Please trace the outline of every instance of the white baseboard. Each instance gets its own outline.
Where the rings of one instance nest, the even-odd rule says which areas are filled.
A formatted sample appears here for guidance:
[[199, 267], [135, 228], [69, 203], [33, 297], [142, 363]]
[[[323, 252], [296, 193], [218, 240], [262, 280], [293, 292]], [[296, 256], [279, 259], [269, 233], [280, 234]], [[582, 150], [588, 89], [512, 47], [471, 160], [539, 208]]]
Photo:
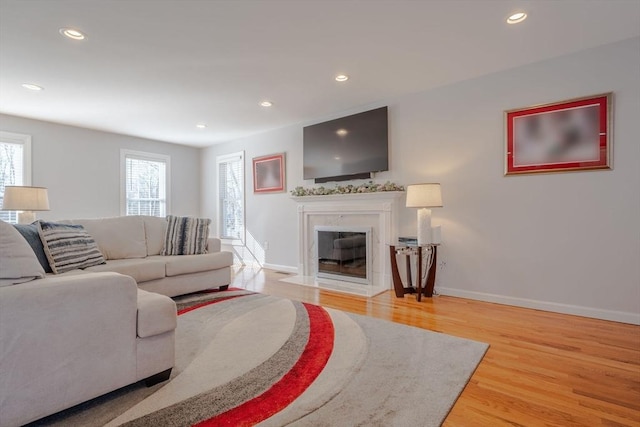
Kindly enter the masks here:
[[608, 310], [565, 304], [512, 297], [498, 295], [443, 287], [437, 287], [436, 291], [441, 295], [445, 295], [501, 304], [534, 309], [565, 314], [569, 314], [586, 317], [632, 324], [636, 325], [640, 325], [640, 313], [626, 312]]
[[[596, 308], [573, 305], [522, 298], [505, 296], [445, 287], [436, 287], [437, 294], [483, 301], [513, 306], [565, 314], [575, 315], [580, 316], [624, 323], [640, 325], [640, 313], [626, 312], [600, 309]], [[294, 274], [298, 274], [298, 268], [290, 266], [266, 263], [262, 267], [272, 270], [285, 272]]]
[[281, 265], [268, 263], [264, 263], [263, 266], [264, 268], [272, 270], [285, 272], [294, 274], [298, 274], [298, 270], [296, 267]]

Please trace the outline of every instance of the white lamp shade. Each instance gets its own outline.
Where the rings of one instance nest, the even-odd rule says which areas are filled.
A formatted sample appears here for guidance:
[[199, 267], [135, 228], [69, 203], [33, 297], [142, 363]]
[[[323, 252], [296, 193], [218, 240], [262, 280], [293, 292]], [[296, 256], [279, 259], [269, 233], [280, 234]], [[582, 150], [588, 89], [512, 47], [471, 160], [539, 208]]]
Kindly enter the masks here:
[[49, 210], [49, 203], [47, 189], [42, 187], [12, 186], [6, 186], [5, 189], [3, 201], [2, 210], [21, 211], [44, 211]]
[[414, 184], [407, 187], [406, 207], [423, 208], [442, 207], [441, 187], [439, 183], [426, 183], [422, 184]]

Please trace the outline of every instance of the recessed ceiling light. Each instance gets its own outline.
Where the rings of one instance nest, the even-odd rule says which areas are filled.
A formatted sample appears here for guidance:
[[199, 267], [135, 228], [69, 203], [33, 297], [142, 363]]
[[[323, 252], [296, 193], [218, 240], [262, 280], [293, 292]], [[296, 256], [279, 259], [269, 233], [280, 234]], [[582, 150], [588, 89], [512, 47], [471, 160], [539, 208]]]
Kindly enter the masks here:
[[523, 21], [527, 18], [527, 14], [523, 12], [518, 12], [513, 14], [507, 18], [507, 23], [510, 24], [514, 24], [519, 23]]
[[350, 78], [346, 75], [342, 74], [335, 76], [335, 80], [339, 82], [344, 82], [348, 80]]
[[81, 40], [85, 39], [85, 34], [78, 30], [71, 28], [62, 28], [58, 31], [64, 36], [75, 40]]
[[196, 123], [196, 127], [200, 129], [205, 129], [207, 127], [206, 124], [202, 123], [198, 123], [197, 125]]
[[341, 128], [336, 131], [336, 134], [342, 137], [346, 136], [348, 133], [349, 132], [345, 129]]
[[263, 101], [259, 104], [263, 107], [269, 107], [273, 106], [273, 103], [267, 100]]
[[24, 83], [23, 85], [22, 83], [22, 87], [33, 91], [42, 91], [43, 89], [43, 87], [33, 84], [28, 83]]

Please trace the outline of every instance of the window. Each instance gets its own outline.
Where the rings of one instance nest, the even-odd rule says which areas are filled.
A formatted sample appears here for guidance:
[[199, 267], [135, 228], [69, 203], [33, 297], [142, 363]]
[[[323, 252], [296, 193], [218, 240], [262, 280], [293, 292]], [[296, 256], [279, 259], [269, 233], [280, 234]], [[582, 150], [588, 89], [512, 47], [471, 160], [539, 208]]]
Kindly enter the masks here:
[[243, 242], [245, 240], [244, 213], [244, 152], [239, 152], [233, 154], [217, 157], [218, 181], [218, 214], [219, 234], [221, 238], [234, 240]]
[[[0, 131], [0, 207], [3, 203], [5, 186], [17, 185], [20, 186], [27, 186], [31, 185], [31, 137], [27, 135], [18, 134]], [[0, 211], [0, 219], [10, 223], [17, 223], [17, 212], [13, 211]]]
[[126, 150], [121, 150], [121, 214], [126, 215], [146, 215], [164, 217], [170, 209], [170, 156]]

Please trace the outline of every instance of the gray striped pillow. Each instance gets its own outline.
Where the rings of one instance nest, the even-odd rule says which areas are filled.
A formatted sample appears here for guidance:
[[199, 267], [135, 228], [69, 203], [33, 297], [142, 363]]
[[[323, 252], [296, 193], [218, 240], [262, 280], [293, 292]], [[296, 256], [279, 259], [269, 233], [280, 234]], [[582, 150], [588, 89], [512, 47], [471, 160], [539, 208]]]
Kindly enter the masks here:
[[38, 221], [38, 231], [43, 244], [46, 255], [52, 270], [56, 274], [62, 273], [76, 269], [80, 269], [101, 264], [105, 264], [105, 260], [98, 247], [95, 241], [81, 225], [75, 225]]
[[207, 253], [207, 243], [210, 224], [211, 220], [207, 218], [202, 218], [180, 217], [169, 215], [167, 217], [168, 223], [162, 255], [184, 255], [203, 254]]

